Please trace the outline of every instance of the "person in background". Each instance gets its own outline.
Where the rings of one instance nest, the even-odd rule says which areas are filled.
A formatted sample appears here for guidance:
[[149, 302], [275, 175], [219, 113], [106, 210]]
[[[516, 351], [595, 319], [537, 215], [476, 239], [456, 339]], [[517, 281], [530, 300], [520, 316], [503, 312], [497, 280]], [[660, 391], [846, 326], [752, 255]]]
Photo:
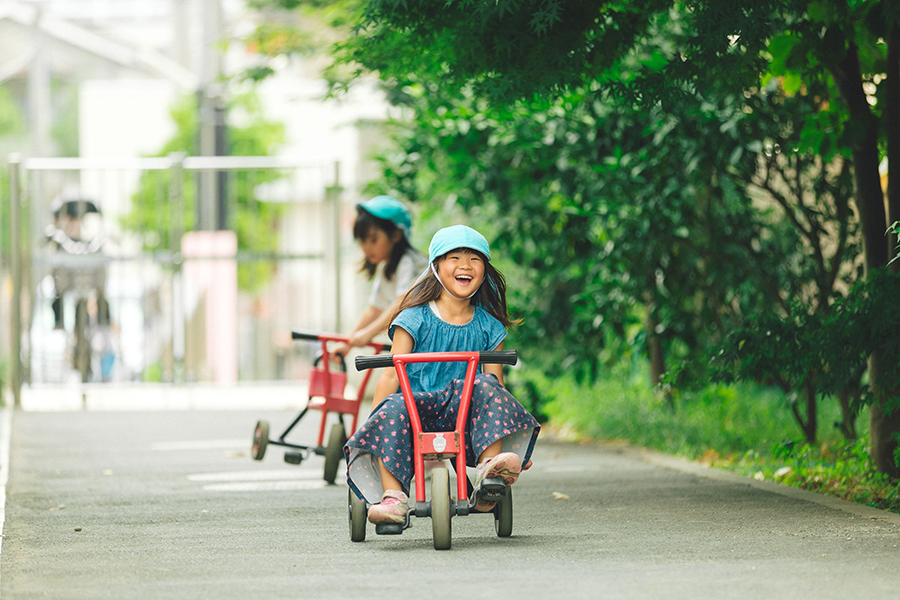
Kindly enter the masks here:
[[410, 244], [411, 214], [401, 202], [391, 196], [381, 195], [357, 204], [357, 215], [354, 225], [353, 233], [364, 254], [361, 269], [373, 282], [367, 306], [349, 337], [349, 342], [335, 348], [334, 354], [343, 357], [354, 347], [362, 347], [369, 343], [377, 336], [387, 331], [390, 321], [402, 298], [423, 272], [427, 265], [427, 258]]

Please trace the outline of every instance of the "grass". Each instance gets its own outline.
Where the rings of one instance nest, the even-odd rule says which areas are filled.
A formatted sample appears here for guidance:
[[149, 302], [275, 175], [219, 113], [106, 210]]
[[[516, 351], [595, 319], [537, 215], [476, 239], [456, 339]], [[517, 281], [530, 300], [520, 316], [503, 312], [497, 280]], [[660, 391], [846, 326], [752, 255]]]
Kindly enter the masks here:
[[694, 393], [685, 393], [676, 397], [674, 410], [648, 387], [646, 374], [624, 366], [592, 385], [580, 384], [569, 377], [551, 379], [532, 373], [523, 374], [535, 396], [541, 399], [541, 409], [549, 419], [549, 425], [565, 436], [583, 439], [622, 440], [635, 445], [682, 457], [758, 479], [767, 479], [900, 513], [900, 484], [875, 471], [867, 452], [867, 414], [864, 410], [858, 421], [859, 441], [846, 441], [833, 424], [841, 419], [837, 402], [826, 398], [819, 402], [819, 432], [815, 446], [805, 443], [783, 395], [778, 390], [751, 385], [716, 386]]

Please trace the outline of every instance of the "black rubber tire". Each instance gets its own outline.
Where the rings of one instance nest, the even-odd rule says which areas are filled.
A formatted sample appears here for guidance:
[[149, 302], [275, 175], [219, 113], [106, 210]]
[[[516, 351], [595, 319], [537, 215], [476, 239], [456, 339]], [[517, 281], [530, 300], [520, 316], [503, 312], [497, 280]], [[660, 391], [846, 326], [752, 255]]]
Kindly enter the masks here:
[[259, 461], [262, 460], [265, 454], [269, 438], [269, 423], [264, 420], [259, 420], [254, 429], [251, 448], [251, 457], [255, 460]]
[[89, 382], [92, 376], [91, 353], [91, 342], [89, 339], [90, 319], [87, 307], [87, 300], [83, 299], [79, 299], [76, 304], [74, 332], [75, 342], [73, 357], [73, 366], [81, 375], [81, 379], [83, 383]]
[[367, 514], [367, 507], [366, 503], [358, 498], [351, 488], [349, 491], [349, 519], [350, 539], [354, 542], [360, 542], [364, 541], [366, 536]]
[[331, 428], [329, 437], [324, 456], [325, 460], [323, 477], [326, 482], [330, 484], [334, 484], [343, 454], [343, 447], [346, 442], [346, 437], [342, 423], [336, 423]]
[[505, 498], [497, 502], [494, 511], [494, 524], [496, 533], [498, 537], [508, 537], [512, 534], [513, 518], [513, 510], [512, 489], [509, 487]]
[[431, 515], [433, 531], [434, 549], [439, 550], [446, 550], [451, 548], [452, 542], [452, 529], [450, 509], [451, 504], [449, 482], [449, 471], [444, 467], [432, 469], [431, 475], [432, 479], [431, 492]]

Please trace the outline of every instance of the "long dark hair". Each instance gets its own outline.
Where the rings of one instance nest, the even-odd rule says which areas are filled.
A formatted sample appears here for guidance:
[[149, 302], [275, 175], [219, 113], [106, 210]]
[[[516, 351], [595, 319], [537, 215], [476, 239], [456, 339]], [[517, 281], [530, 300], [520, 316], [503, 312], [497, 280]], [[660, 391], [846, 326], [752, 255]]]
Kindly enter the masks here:
[[[355, 239], [361, 241], [367, 236], [372, 228], [377, 228], [383, 231], [392, 240], [396, 233], [400, 231], [400, 238], [394, 244], [383, 272], [386, 279], [392, 280], [399, 263], [404, 254], [412, 247], [406, 236], [396, 224], [389, 220], [377, 217], [362, 208], [357, 207], [357, 217], [354, 224], [353, 234]], [[360, 272], [366, 272], [368, 280], [373, 278], [378, 265], [370, 262], [364, 257], [360, 267]]]
[[[457, 250], [465, 250], [476, 254], [480, 256], [485, 266], [484, 280], [479, 288], [470, 299], [472, 306], [480, 306], [499, 321], [506, 329], [521, 324], [521, 319], [513, 319], [508, 315], [506, 297], [506, 281], [504, 277], [487, 259], [482, 253], [468, 248], [452, 250], [436, 259], [433, 263], [435, 270], [446, 255]], [[404, 309], [423, 305], [440, 298], [443, 288], [440, 282], [434, 274], [429, 272], [409, 290], [402, 300], [392, 320]]]

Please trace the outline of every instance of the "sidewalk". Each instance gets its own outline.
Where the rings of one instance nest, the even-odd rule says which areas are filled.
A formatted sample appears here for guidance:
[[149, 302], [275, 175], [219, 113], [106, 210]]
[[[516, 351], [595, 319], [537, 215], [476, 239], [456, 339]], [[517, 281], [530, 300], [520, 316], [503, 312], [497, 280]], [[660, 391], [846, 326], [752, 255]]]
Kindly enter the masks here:
[[[514, 487], [515, 513], [512, 538], [496, 538], [490, 514], [453, 519], [453, 549], [442, 553], [433, 550], [431, 521], [422, 518], [401, 536], [376, 536], [370, 526], [365, 543], [352, 543], [347, 532], [347, 485], [326, 485], [322, 479], [322, 458], [313, 456], [297, 467], [283, 463], [280, 450], [271, 446], [261, 463], [248, 457], [255, 420], [268, 419], [275, 436], [295, 417], [295, 410], [132, 410], [16, 411], [12, 416], [12, 451], [0, 569], [3, 600], [54, 598], [62, 600], [155, 600], [275, 598], [321, 600], [364, 597], [375, 600], [426, 594], [479, 600], [499, 597], [602, 600], [896, 600], [900, 586], [900, 515], [705, 468], [695, 464], [620, 446], [569, 444], [539, 439], [532, 467]], [[305, 418], [296, 432], [301, 441], [313, 438], [319, 417]], [[258, 393], [237, 394], [241, 400], [265, 402], [274, 391], [262, 387]], [[203, 403], [225, 397], [205, 389]], [[186, 408], [201, 400], [183, 401]]]
[[[22, 410], [47, 412], [93, 410], [105, 411], [160, 410], [285, 410], [302, 408], [308, 400], [307, 381], [277, 381], [273, 382], [253, 382], [230, 384], [195, 383], [180, 385], [160, 383], [110, 384], [42, 384], [23, 387], [21, 397]], [[354, 398], [358, 390], [348, 383], [345, 390], [345, 396]]]

